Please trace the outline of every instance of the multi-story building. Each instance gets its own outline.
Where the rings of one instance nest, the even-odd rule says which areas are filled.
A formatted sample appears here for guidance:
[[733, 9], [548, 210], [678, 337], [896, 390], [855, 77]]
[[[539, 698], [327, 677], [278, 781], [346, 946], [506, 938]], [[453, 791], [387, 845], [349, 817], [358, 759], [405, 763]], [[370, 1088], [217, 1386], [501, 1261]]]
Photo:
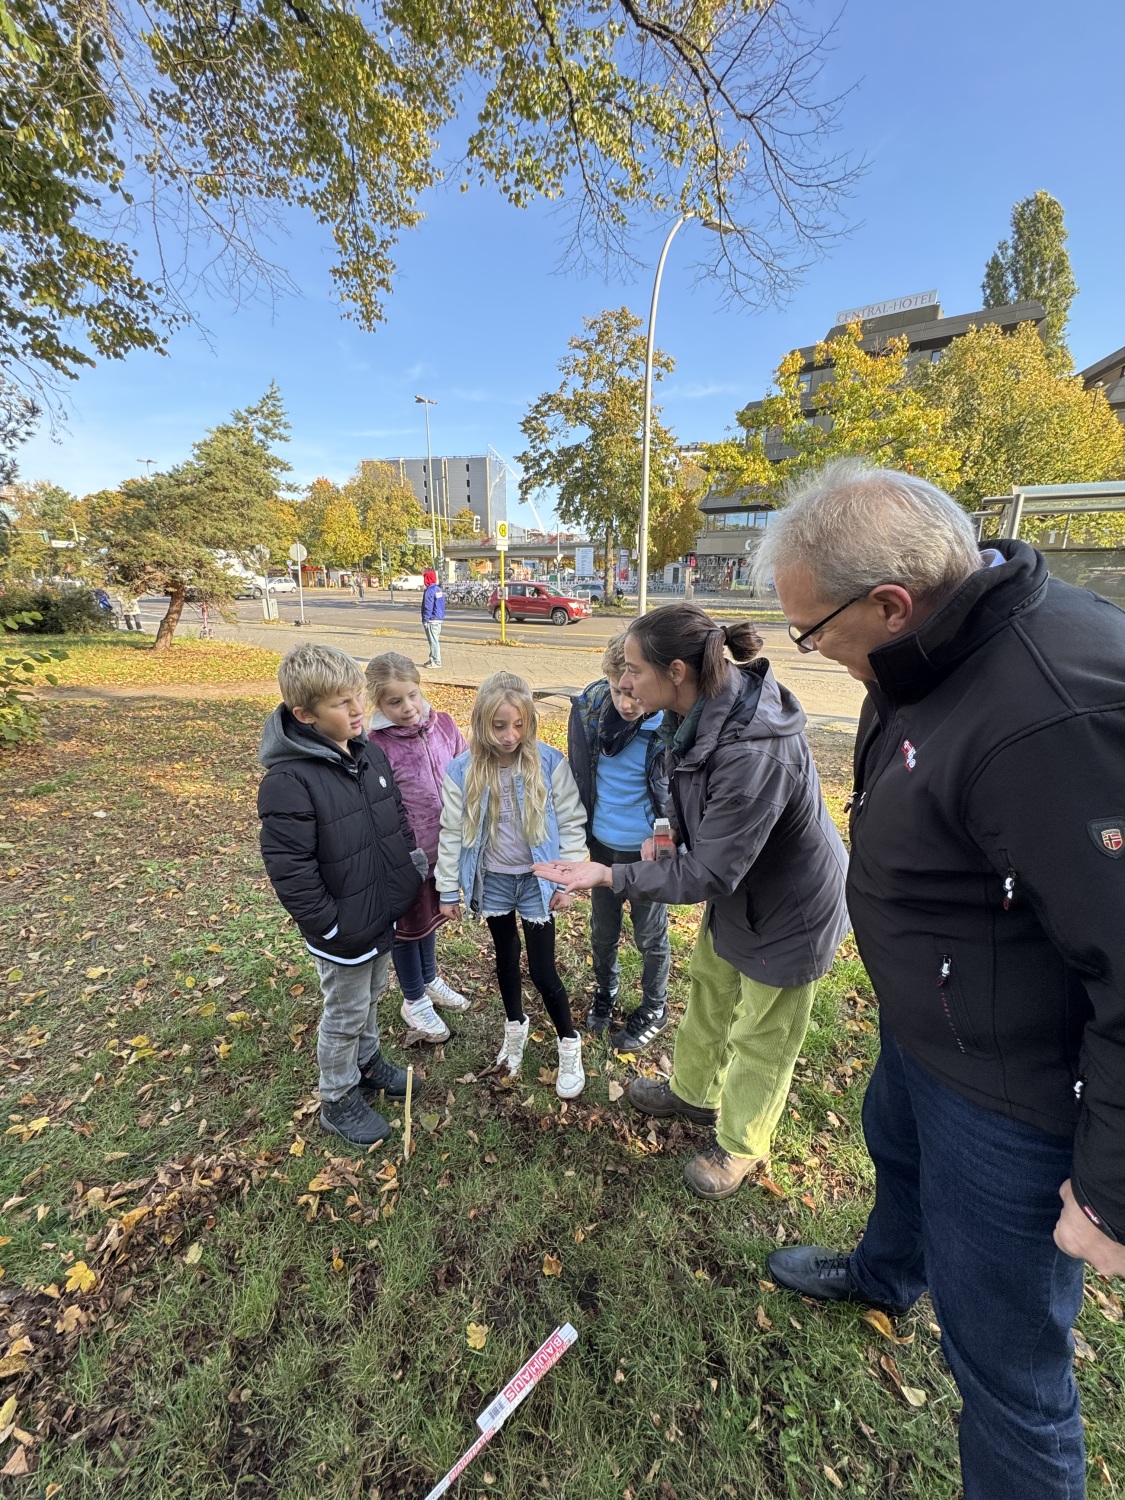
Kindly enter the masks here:
[[[1041, 303], [1031, 301], [944, 317], [935, 290], [838, 312], [825, 340], [839, 336], [853, 321], [862, 323], [861, 348], [873, 354], [886, 346], [891, 337], [908, 340], [907, 367], [912, 368], [923, 362], [936, 362], [951, 342], [973, 328], [995, 323], [1007, 332], [1028, 321], [1042, 328], [1047, 313]], [[745, 491], [721, 498], [710, 493], [699, 505], [705, 522], [696, 542], [700, 583], [738, 586], [747, 577], [751, 555], [774, 507], [772, 497], [760, 491]], [[832, 366], [816, 363], [816, 344], [800, 348], [802, 364], [798, 379], [804, 416], [827, 429], [832, 419], [815, 411], [813, 399], [820, 386], [834, 378]], [[766, 452], [771, 459], [785, 458], [790, 450], [766, 434]], [[1120, 381], [1125, 355], [1124, 349], [1104, 363], [1109, 368], [1118, 360], [1118, 388], [1125, 400], [1125, 383]], [[762, 402], [748, 403], [742, 416], [751, 418]]]
[[396, 457], [379, 460], [397, 470], [403, 480], [410, 485], [427, 515], [431, 514], [431, 487], [438, 514], [446, 526], [458, 512], [468, 507], [479, 520], [479, 530], [486, 535], [492, 535], [495, 521], [506, 517], [507, 506], [505, 465], [490, 454], [474, 455], [432, 456], [432, 477], [426, 458]]
[[1125, 346], [1079, 372], [1086, 389], [1102, 389], [1111, 408], [1120, 422], [1125, 423]]

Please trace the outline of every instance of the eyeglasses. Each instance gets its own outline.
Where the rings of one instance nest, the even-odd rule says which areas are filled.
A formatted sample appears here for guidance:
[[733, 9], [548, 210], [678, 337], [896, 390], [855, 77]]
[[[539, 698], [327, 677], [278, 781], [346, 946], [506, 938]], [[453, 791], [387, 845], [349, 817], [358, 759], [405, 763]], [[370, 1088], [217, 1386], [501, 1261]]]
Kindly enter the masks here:
[[868, 589], [848, 600], [813, 626], [803, 632], [795, 633], [797, 628], [791, 624], [788, 628], [788, 634], [793, 643], [802, 654], [810, 654], [817, 649], [816, 644], [806, 644], [810, 638], [816, 635], [830, 622], [852, 605], [867, 597], [873, 590]]

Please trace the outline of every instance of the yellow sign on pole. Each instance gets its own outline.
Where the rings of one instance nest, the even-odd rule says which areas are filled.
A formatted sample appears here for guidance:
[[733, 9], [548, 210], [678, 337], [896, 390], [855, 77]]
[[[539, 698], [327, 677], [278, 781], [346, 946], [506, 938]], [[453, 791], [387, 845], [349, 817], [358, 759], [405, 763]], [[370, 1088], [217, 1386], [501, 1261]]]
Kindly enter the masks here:
[[497, 522], [496, 535], [496, 545], [499, 556], [500, 580], [500, 639], [502, 644], [506, 644], [506, 599], [505, 576], [505, 557], [509, 542], [509, 524], [505, 519]]

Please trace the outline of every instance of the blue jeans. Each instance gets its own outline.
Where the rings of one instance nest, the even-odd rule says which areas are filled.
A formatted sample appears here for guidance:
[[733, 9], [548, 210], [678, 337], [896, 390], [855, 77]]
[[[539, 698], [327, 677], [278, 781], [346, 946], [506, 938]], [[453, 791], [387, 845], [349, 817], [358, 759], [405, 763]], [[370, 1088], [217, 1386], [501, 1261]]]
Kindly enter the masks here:
[[552, 919], [544, 907], [542, 892], [537, 878], [530, 873], [512, 874], [484, 871], [482, 884], [481, 909], [484, 917], [506, 915], [515, 911], [525, 922], [542, 923]]
[[395, 942], [392, 948], [392, 957], [396, 974], [404, 999], [409, 1003], [414, 1003], [423, 997], [427, 985], [437, 978], [436, 949], [436, 932], [420, 940], [408, 942]]
[[[619, 955], [625, 903], [629, 902], [634, 943], [642, 957], [641, 1004], [646, 1010], [659, 1011], [666, 1005], [670, 966], [670, 954], [666, 905], [627, 897], [601, 885], [591, 890], [591, 945], [595, 983], [599, 991], [611, 997], [616, 997], [619, 984]], [[640, 861], [640, 852], [612, 850], [595, 839], [590, 839], [590, 859], [609, 866]]]
[[864, 1100], [863, 1125], [868, 1149], [876, 1168], [876, 1198], [863, 1239], [851, 1257], [851, 1272], [862, 1293], [876, 1303], [910, 1305], [928, 1289], [941, 1327], [943, 1349], [963, 1399], [959, 1438], [965, 1500], [1078, 1500], [1085, 1495], [1085, 1461], [1078, 1393], [1072, 1370], [1072, 1326], [1082, 1301], [1083, 1264], [1058, 1251], [1051, 1234], [1061, 1209], [1058, 1189], [1071, 1173], [1072, 1142], [973, 1103], [919, 1067], [884, 1025], [881, 1051]]
[[440, 636], [442, 621], [437, 620], [425, 621], [423, 626], [427, 641], [429, 653], [429, 665], [441, 666]]

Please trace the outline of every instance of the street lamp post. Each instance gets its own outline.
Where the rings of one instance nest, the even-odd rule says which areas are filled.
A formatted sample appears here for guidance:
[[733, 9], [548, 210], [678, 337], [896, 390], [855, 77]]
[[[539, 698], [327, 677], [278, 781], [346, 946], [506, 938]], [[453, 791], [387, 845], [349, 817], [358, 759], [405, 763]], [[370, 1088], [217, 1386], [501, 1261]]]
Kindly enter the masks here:
[[[656, 316], [663, 269], [672, 240], [687, 219], [698, 216], [689, 210], [679, 216], [667, 233], [656, 268], [648, 327], [644, 379], [644, 394], [640, 515], [638, 531], [638, 617], [647, 612], [649, 503], [652, 409], [652, 387]], [[725, 226], [716, 220], [705, 219], [700, 221], [705, 228], [722, 233]]]
[[425, 415], [428, 489], [431, 517], [431, 555], [436, 566], [441, 567], [442, 561], [441, 553], [440, 520], [437, 510], [431, 452], [429, 413], [429, 408], [436, 404], [436, 400], [419, 395], [415, 395], [415, 403], [424, 405]]

